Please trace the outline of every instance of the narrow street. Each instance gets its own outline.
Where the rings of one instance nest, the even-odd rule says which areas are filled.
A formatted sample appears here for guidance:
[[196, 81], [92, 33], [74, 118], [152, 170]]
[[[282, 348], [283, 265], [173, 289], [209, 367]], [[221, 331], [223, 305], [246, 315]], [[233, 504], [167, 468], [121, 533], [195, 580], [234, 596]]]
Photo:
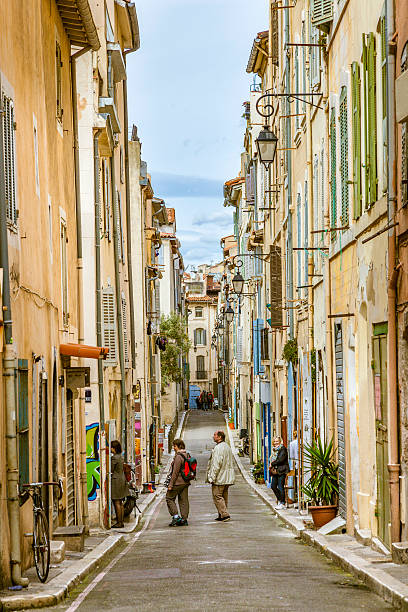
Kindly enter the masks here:
[[204, 483], [206, 467], [210, 451], [213, 447], [212, 434], [217, 428], [225, 428], [225, 423], [220, 412], [191, 411], [189, 415], [184, 437], [188, 450], [198, 459], [198, 481], [191, 486], [190, 493], [191, 504], [189, 526], [169, 529], [169, 518], [165, 502], [161, 501], [145, 532], [95, 586], [79, 606], [72, 600], [49, 610], [78, 610], [82, 612], [101, 610], [139, 611], [176, 609], [205, 611], [216, 609], [239, 611], [251, 610], [310, 610], [392, 610], [390, 606], [371, 592], [363, 584], [337, 568], [317, 552], [301, 543], [271, 515], [270, 511], [249, 488], [239, 473], [230, 496], [231, 522], [222, 524], [214, 522], [215, 514], [209, 486]]

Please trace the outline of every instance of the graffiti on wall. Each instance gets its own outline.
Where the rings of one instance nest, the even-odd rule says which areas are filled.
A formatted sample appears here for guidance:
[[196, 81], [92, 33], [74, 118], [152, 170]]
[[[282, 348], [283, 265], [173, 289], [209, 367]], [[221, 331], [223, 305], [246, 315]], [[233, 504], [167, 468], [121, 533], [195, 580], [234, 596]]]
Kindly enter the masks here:
[[86, 458], [87, 480], [87, 488], [88, 500], [91, 501], [95, 500], [97, 495], [97, 491], [100, 487], [100, 467], [99, 444], [99, 423], [92, 423], [86, 427]]

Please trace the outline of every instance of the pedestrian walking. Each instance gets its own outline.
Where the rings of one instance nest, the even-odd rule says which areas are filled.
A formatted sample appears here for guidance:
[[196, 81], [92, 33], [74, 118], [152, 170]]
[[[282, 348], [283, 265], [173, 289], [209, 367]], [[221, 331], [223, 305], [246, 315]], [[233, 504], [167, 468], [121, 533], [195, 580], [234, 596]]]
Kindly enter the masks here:
[[214, 520], [225, 522], [230, 520], [230, 515], [228, 511], [228, 491], [230, 486], [234, 484], [235, 480], [234, 460], [231, 448], [225, 441], [225, 431], [219, 430], [214, 433], [213, 438], [216, 445], [213, 450], [208, 464], [206, 481], [212, 485], [212, 494], [214, 503], [218, 511], [218, 517]]
[[212, 392], [208, 392], [207, 395], [207, 397], [208, 409], [211, 410], [213, 409], [214, 396], [213, 396]]
[[115, 508], [116, 518], [116, 523], [111, 527], [116, 528], [124, 528], [124, 513], [123, 500], [129, 494], [128, 485], [125, 476], [123, 466], [124, 462], [121, 445], [119, 441], [115, 440], [111, 442], [111, 450], [112, 454], [111, 459], [111, 497]]
[[[166, 497], [167, 506], [172, 519], [169, 525], [170, 527], [177, 526], [188, 526], [189, 509], [188, 488], [191, 484], [185, 481], [182, 476], [181, 471], [187, 458], [184, 440], [177, 438], [173, 442], [173, 448], [175, 452], [175, 456], [172, 463], [170, 471], [170, 477]], [[178, 501], [179, 508], [177, 509], [176, 498]]]
[[202, 408], [201, 393], [200, 395], [196, 397], [196, 403], [197, 409], [201, 410], [200, 409]]
[[204, 389], [203, 394], [203, 410], [207, 411], [208, 409], [208, 400], [207, 393]]
[[269, 462], [269, 472], [272, 477], [271, 487], [275, 494], [278, 502], [277, 509], [283, 509], [285, 506], [285, 491], [284, 487], [286, 478], [286, 474], [290, 471], [288, 460], [288, 453], [286, 448], [283, 444], [282, 438], [277, 436], [273, 438], [271, 455]]

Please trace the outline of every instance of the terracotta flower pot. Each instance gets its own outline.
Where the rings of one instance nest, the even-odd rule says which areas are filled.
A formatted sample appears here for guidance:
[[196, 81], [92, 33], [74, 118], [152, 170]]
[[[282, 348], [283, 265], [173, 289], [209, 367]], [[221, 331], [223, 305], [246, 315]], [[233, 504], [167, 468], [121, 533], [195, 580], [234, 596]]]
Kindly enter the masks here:
[[229, 422], [229, 427], [230, 429], [234, 429], [234, 423], [233, 422]]
[[309, 511], [311, 512], [314, 524], [317, 529], [334, 519], [337, 513], [337, 505], [328, 505], [326, 506], [309, 506]]

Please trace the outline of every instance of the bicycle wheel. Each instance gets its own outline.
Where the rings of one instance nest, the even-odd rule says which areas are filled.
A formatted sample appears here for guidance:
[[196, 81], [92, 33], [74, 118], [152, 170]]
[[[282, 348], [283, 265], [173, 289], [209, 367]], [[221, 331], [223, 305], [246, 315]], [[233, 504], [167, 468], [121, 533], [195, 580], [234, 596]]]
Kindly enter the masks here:
[[48, 576], [50, 563], [50, 547], [48, 522], [43, 509], [35, 510], [34, 517], [33, 544], [34, 558], [37, 574], [39, 579], [42, 583], [46, 582]]

